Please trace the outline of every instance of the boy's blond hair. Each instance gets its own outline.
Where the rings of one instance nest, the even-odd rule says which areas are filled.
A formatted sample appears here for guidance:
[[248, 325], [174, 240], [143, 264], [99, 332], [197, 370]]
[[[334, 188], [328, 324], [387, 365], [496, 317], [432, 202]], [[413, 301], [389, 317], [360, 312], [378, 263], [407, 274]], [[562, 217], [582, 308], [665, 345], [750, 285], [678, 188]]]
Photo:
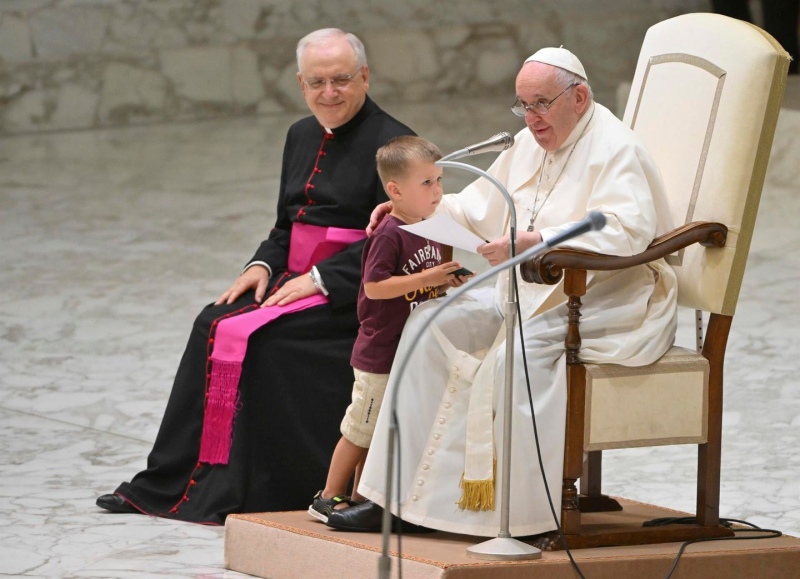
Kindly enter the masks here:
[[419, 161], [433, 163], [441, 159], [442, 155], [438, 147], [426, 139], [416, 136], [410, 136], [406, 135], [393, 138], [380, 148], [376, 153], [377, 170], [384, 187], [391, 181], [395, 181], [406, 176], [412, 163]]

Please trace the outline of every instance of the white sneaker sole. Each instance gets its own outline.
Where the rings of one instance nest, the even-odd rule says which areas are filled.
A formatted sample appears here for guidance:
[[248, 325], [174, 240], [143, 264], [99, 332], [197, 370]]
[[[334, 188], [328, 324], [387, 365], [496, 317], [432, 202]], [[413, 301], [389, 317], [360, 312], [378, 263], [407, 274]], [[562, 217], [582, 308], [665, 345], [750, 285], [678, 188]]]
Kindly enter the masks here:
[[309, 506], [308, 510], [308, 514], [314, 518], [322, 522], [323, 523], [327, 523], [329, 518], [325, 515], [313, 509], [313, 506]]

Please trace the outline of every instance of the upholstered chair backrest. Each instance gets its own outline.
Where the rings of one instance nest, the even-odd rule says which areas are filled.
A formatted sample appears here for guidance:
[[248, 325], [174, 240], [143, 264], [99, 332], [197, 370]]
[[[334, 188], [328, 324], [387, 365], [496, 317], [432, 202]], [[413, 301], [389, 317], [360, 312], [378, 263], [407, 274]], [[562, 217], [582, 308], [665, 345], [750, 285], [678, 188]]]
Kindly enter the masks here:
[[693, 309], [733, 316], [743, 276], [788, 69], [788, 55], [770, 35], [748, 23], [715, 14], [688, 14], [664, 21], [650, 28], [644, 39], [624, 117], [655, 157], [665, 182], [675, 227], [694, 221], [709, 221], [724, 223], [729, 230], [725, 248], [711, 251], [696, 244], [668, 257], [679, 278], [679, 304]]

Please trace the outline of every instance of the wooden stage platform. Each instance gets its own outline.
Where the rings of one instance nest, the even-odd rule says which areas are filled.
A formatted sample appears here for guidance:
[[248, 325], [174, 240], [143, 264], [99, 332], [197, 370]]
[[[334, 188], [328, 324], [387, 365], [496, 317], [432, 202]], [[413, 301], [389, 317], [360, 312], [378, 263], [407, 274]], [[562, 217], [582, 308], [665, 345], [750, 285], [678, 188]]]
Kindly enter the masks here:
[[[268, 579], [363, 579], [376, 577], [381, 548], [381, 533], [352, 533], [336, 531], [313, 519], [304, 511], [232, 515], [226, 520], [225, 563], [228, 569]], [[486, 539], [440, 532], [426, 534], [403, 535], [401, 544], [402, 560], [398, 559], [397, 537], [392, 535], [392, 578], [400, 577], [398, 567], [402, 564], [402, 577], [407, 579], [574, 579], [578, 576], [564, 551], [545, 551], [539, 560], [524, 562], [504, 562], [480, 560], [467, 557], [466, 548]], [[707, 542], [690, 545], [684, 552], [672, 579], [800, 579], [800, 539], [788, 535], [777, 538]], [[572, 550], [573, 555], [586, 579], [664, 579], [671, 568], [681, 543]], [[588, 522], [600, 525], [615, 520], [637, 525], [654, 518], [686, 515], [671, 510], [620, 499], [624, 508], [623, 512], [588, 515]]]

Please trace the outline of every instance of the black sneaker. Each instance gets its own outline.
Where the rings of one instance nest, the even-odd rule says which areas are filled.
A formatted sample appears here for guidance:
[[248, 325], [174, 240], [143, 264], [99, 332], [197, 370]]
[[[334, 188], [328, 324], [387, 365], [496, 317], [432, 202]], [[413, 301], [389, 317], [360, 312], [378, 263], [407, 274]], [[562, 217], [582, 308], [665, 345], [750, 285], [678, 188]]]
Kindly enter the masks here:
[[343, 504], [349, 506], [353, 506], [359, 503], [354, 501], [347, 495], [336, 495], [327, 499], [322, 497], [322, 491], [318, 491], [314, 497], [312, 504], [308, 507], [308, 514], [323, 523], [327, 523], [328, 517], [338, 505]]

